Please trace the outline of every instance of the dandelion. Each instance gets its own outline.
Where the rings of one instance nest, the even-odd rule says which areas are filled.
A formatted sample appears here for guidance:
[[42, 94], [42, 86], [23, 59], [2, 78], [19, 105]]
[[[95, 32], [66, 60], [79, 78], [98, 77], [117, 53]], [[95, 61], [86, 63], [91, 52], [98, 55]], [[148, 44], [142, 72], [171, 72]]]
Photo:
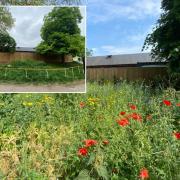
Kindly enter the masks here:
[[167, 100], [163, 100], [163, 104], [165, 104], [167, 106], [171, 106], [173, 104], [171, 102]]
[[175, 132], [174, 135], [176, 138], [176, 139], [180, 139], [180, 132]]
[[85, 148], [79, 148], [78, 153], [78, 155], [83, 156], [87, 156], [88, 152], [89, 151]]
[[132, 110], [136, 110], [137, 109], [136, 105], [130, 104], [129, 106]]
[[126, 118], [122, 119], [121, 119], [117, 121], [118, 124], [123, 127], [129, 125], [129, 123], [128, 119], [124, 119]]
[[93, 146], [97, 144], [97, 141], [92, 139], [86, 139], [88, 140], [84, 140], [86, 148], [87, 147]]
[[148, 179], [149, 177], [149, 173], [147, 169], [146, 168], [142, 168], [144, 169], [141, 169], [139, 177], [144, 180], [144, 179]]

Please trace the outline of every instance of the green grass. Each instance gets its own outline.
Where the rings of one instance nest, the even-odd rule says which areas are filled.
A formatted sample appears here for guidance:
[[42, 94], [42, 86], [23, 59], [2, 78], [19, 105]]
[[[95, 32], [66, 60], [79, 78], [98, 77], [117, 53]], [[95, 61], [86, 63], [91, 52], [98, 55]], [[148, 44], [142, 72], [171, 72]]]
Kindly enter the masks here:
[[[81, 64], [74, 62], [67, 63], [63, 64], [48, 64], [44, 62], [40, 61], [26, 60], [22, 61], [15, 61], [10, 64], [2, 65], [0, 66], [1, 70], [0, 77], [0, 82], [10, 83], [8, 82], [17, 83], [63, 83], [70, 82], [76, 80], [84, 79], [83, 67]], [[53, 71], [49, 69], [58, 69]], [[72, 72], [71, 66], [72, 67], [74, 67]], [[15, 68], [22, 68], [20, 69], [13, 69]], [[71, 69], [66, 69], [66, 68], [70, 68]], [[65, 68], [66, 70], [66, 75], [65, 72]], [[30, 69], [32, 70], [27, 70]], [[38, 70], [41, 69], [43, 70]]]
[[[99, 180], [103, 179], [122, 180], [138, 180], [141, 169], [145, 168], [149, 171], [149, 180], [177, 180], [179, 172], [179, 146], [180, 141], [176, 139], [173, 133], [180, 131], [179, 126], [180, 110], [176, 103], [180, 103], [180, 99], [175, 90], [171, 89], [163, 90], [153, 89], [138, 83], [127, 83], [125, 82], [115, 86], [108, 83], [104, 85], [88, 84], [88, 90], [87, 94], [0, 94], [0, 179], [36, 179], [40, 180], [49, 179], [95, 179]], [[97, 141], [97, 145], [87, 148], [89, 153], [85, 156], [81, 156], [77, 155], [79, 148], [85, 147], [84, 140], [92, 139]], [[121, 126], [116, 122], [129, 116], [129, 125], [125, 126]], [[139, 121], [132, 118], [129, 115], [136, 112], [141, 117]], [[163, 99], [171, 101], [172, 105], [168, 106], [162, 103]], [[138, 109], [132, 110], [128, 104], [134, 104]], [[127, 113], [123, 116], [118, 114], [123, 111]], [[107, 140], [109, 143], [105, 145], [103, 140]]]

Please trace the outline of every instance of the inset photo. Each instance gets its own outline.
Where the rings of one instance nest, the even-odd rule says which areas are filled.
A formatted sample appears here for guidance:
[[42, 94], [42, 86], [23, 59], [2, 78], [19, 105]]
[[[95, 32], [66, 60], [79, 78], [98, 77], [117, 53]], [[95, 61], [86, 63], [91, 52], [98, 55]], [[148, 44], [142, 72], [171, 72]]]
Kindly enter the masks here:
[[86, 80], [85, 63], [86, 15], [86, 7], [84, 6], [75, 7], [69, 6], [65, 7], [55, 6], [1, 6], [0, 9], [0, 82], [0, 92], [6, 93], [21, 92], [39, 92], [72, 93], [86, 93]]

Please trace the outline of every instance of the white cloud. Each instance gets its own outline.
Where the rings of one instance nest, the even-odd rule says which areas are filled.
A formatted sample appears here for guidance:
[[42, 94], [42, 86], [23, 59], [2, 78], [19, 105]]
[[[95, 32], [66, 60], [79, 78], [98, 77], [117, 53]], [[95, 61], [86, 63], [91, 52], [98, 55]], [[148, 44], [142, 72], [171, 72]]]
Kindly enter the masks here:
[[[110, 45], [103, 45], [105, 46], [101, 46], [100, 48], [92, 48], [96, 51], [93, 51], [93, 54], [98, 55], [110, 55], [125, 54], [139, 53], [143, 52], [142, 51], [141, 52], [142, 48], [141, 46], [131, 46], [127, 47], [126, 45], [125, 47]], [[149, 50], [143, 51], [144, 52], [148, 52], [151, 50], [147, 49]]]
[[161, 11], [160, 7], [161, 3], [161, 0], [125, 0], [110, 0], [112, 1], [106, 0], [89, 0], [88, 9], [88, 17], [89, 21], [94, 23], [110, 21], [110, 20], [118, 18], [124, 18], [132, 20], [135, 20], [142, 19], [150, 15], [151, 16], [155, 16], [159, 15]]

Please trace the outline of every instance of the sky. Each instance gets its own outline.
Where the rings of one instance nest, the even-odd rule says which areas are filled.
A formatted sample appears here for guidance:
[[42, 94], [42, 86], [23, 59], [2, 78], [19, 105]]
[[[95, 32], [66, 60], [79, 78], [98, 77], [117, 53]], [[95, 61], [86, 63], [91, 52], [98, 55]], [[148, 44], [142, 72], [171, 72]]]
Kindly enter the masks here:
[[[141, 52], [141, 51], [146, 35], [151, 32], [157, 21], [160, 16], [161, 10], [160, 8], [161, 4], [161, 0], [88, 0], [87, 11], [87, 47], [93, 50], [93, 55], [97, 56], [102, 55], [126, 54], [137, 53]], [[147, 50], [148, 53], [151, 50]]]
[[[41, 41], [42, 40], [40, 36], [40, 30], [43, 24], [43, 20], [44, 16], [48, 14], [53, 8], [53, 6], [39, 7], [19, 7], [11, 6], [9, 9], [12, 15], [15, 20], [15, 24], [13, 28], [10, 31], [10, 35], [16, 40], [17, 46], [18, 47], [36, 47]], [[81, 30], [81, 33], [84, 37], [86, 33], [86, 17], [85, 19], [86, 13], [86, 8], [84, 7], [80, 7], [80, 10], [83, 17], [83, 19], [80, 25], [79, 26]]]
[[[151, 32], [162, 12], [160, 8], [161, 4], [161, 0], [83, 0], [88, 2], [87, 5], [87, 13], [85, 12], [85, 8], [81, 7], [81, 11], [84, 18], [81, 28], [83, 32], [83, 35], [85, 35], [87, 30], [87, 48], [93, 50], [93, 56], [106, 55], [123, 54], [140, 53], [146, 36]], [[40, 34], [40, 29], [43, 23], [43, 19], [44, 15], [51, 11], [52, 7], [37, 8], [29, 7], [10, 7], [11, 11], [13, 15], [16, 19], [15, 26], [10, 33], [16, 39], [18, 46], [34, 47], [41, 41]], [[148, 52], [151, 50], [149, 49], [144, 52]], [[87, 15], [87, 24], [86, 22], [86, 13]], [[86, 23], [88, 27], [85, 27]]]

